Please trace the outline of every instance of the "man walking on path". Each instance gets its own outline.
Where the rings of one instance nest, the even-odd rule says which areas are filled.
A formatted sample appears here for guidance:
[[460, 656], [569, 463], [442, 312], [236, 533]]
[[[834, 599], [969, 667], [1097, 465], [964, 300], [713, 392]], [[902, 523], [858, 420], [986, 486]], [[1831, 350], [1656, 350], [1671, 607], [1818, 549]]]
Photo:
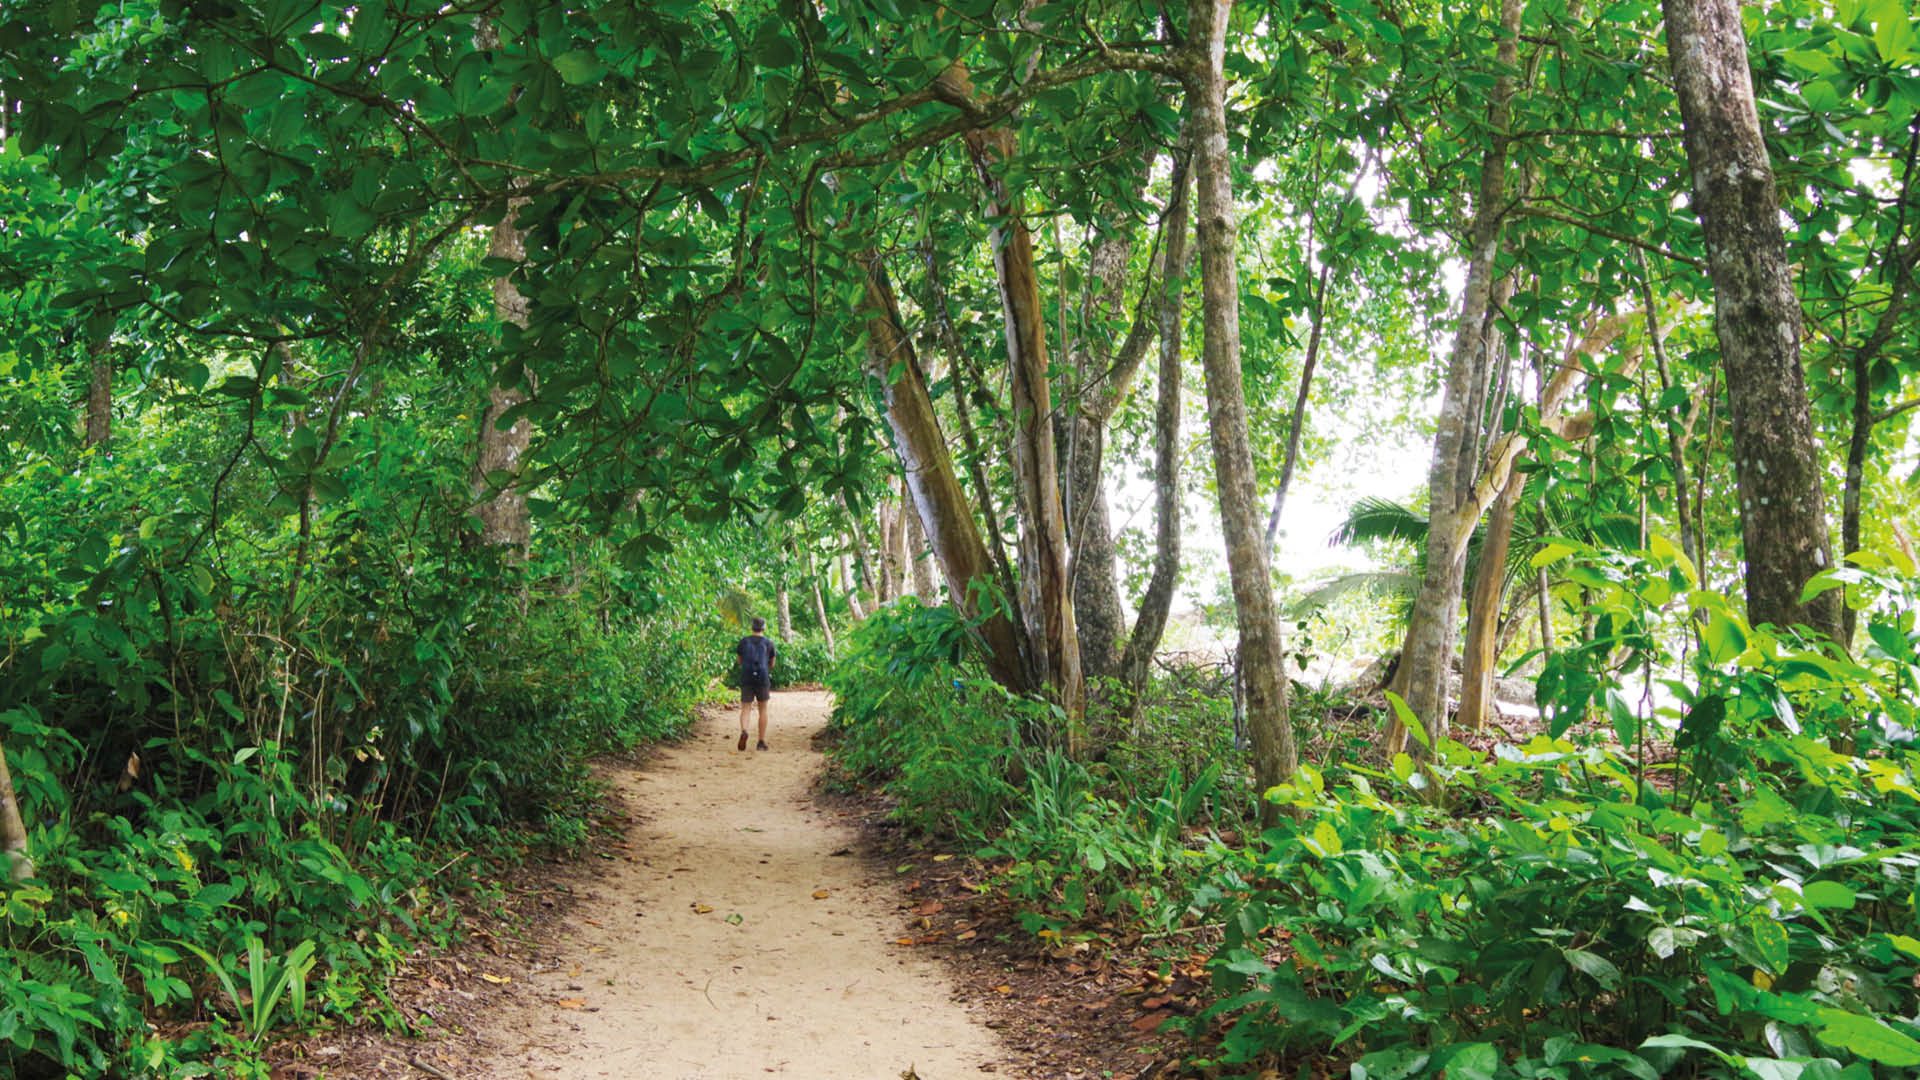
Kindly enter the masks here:
[[752, 633], [739, 641], [735, 649], [739, 664], [739, 682], [741, 694], [740, 729], [737, 750], [745, 751], [748, 737], [748, 714], [750, 705], [758, 702], [758, 738], [756, 750], [768, 750], [765, 739], [768, 719], [767, 706], [771, 689], [771, 673], [777, 654], [775, 644], [764, 635], [765, 623], [764, 618], [754, 618], [751, 623]]

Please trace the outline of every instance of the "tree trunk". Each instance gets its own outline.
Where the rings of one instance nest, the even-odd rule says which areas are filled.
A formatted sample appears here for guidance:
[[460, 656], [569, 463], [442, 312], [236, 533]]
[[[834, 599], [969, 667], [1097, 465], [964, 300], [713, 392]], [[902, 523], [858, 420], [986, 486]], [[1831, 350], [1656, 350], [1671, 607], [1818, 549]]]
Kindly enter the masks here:
[[1021, 524], [1021, 606], [1035, 665], [1067, 718], [1069, 745], [1078, 750], [1085, 689], [1071, 590], [1065, 516], [1061, 505], [1043, 309], [1021, 194], [1008, 190], [995, 170], [1015, 156], [1013, 133], [1003, 127], [969, 130], [964, 139], [988, 195], [987, 206], [996, 280], [1002, 303], [1012, 388], [1013, 460]]
[[[893, 292], [880, 256], [867, 255], [865, 284], [866, 346], [870, 375], [884, 382], [886, 410], [895, 448], [918, 516], [943, 571], [955, 609], [971, 621], [980, 618], [982, 596], [993, 594], [993, 569], [955, 471], [910, 339], [902, 328]], [[1021, 693], [1037, 689], [1033, 673], [1026, 667], [1014, 627], [1004, 611], [997, 606], [978, 628], [989, 673], [1000, 684]], [[887, 375], [898, 368], [899, 378], [887, 383]]]
[[[922, 245], [930, 305], [937, 331], [952, 364], [955, 412], [966, 452], [969, 477], [973, 484], [980, 514], [986, 525], [986, 541], [1000, 590], [1011, 604], [1018, 593], [1000, 524], [1001, 518], [985, 468], [985, 453], [971, 417], [969, 394], [977, 391], [983, 395], [990, 393], [966, 352], [947, 305], [947, 297], [935, 247], [930, 240]], [[1024, 670], [1031, 670], [1030, 649], [1025, 640], [1023, 626], [1014, 626]]]
[[777, 628], [780, 642], [792, 641], [794, 636], [791, 609], [790, 590], [783, 575], [776, 588], [776, 600]]
[[857, 592], [869, 597], [879, 596], [873, 571], [869, 561], [868, 547], [859, 517], [854, 511], [851, 501], [842, 492], [841, 505], [846, 514], [851, 542], [854, 564], [858, 571]]
[[1290, 424], [1287, 448], [1265, 531], [1265, 539], [1269, 552], [1273, 550], [1287, 497], [1295, 472], [1312, 384], [1323, 334], [1330, 264], [1323, 263], [1318, 277], [1309, 339], [1304, 356]]
[[[1089, 678], [1115, 676], [1120, 670], [1124, 618], [1119, 592], [1117, 559], [1104, 480], [1105, 435], [1113, 416], [1129, 395], [1153, 337], [1150, 273], [1130, 328], [1117, 350], [1108, 347], [1101, 327], [1123, 311], [1127, 270], [1134, 243], [1136, 217], [1121, 206], [1103, 206], [1108, 218], [1119, 223], [1093, 246], [1081, 308], [1079, 334], [1065, 342], [1074, 384], [1070, 389], [1076, 408], [1057, 415], [1055, 432], [1063, 475], [1063, 501], [1068, 525], [1075, 620], [1080, 634], [1082, 665]], [[1135, 190], [1136, 196], [1149, 178], [1157, 152], [1146, 155]]]
[[[488, 546], [511, 547], [524, 557], [530, 545], [530, 521], [525, 493], [513, 486], [521, 457], [531, 442], [531, 423], [521, 417], [502, 431], [497, 422], [510, 409], [526, 400], [526, 393], [518, 387], [509, 388], [494, 384], [488, 388], [489, 403], [482, 415], [476, 459], [470, 480], [475, 514], [480, 522], [480, 542]], [[492, 230], [488, 256], [520, 263], [525, 261], [523, 233], [514, 220], [525, 199], [510, 199], [506, 213]], [[528, 326], [528, 303], [508, 274], [492, 281], [493, 306], [496, 320], [523, 330]]]
[[813, 552], [810, 545], [805, 549], [805, 570], [811, 596], [813, 612], [828, 653], [831, 657], [837, 653], [835, 637], [824, 600], [819, 574], [817, 570]]
[[899, 513], [891, 502], [883, 499], [876, 505], [878, 576], [878, 604], [885, 605], [897, 596], [898, 568], [897, 564], [898, 554], [894, 541], [895, 521]]
[[7, 864], [7, 879], [15, 884], [32, 879], [36, 871], [29, 853], [27, 832], [18, 808], [18, 803], [4, 751], [4, 745], [0, 743], [0, 854], [4, 854]]
[[[938, 593], [928, 555], [928, 545], [924, 528], [915, 510], [904, 515], [908, 526], [908, 548], [915, 596], [925, 605], [931, 606], [938, 603]], [[906, 497], [908, 505], [912, 505], [911, 491], [907, 490]]]
[[1745, 558], [1748, 616], [1752, 623], [1806, 624], [1836, 639], [1841, 635], [1840, 593], [1831, 589], [1805, 605], [1800, 596], [1810, 577], [1832, 565], [1821, 483], [1821, 457], [1813, 435], [1809, 402], [1800, 358], [1801, 314], [1787, 261], [1772, 171], [1757, 115], [1738, 0], [1663, 0], [1669, 58], [1681, 112], [1685, 149], [1693, 181], [1693, 204], [1701, 222], [1715, 294], [1716, 332], [1727, 378]]
[[109, 440], [111, 433], [112, 380], [113, 372], [109, 337], [103, 334], [89, 347], [90, 377], [85, 418], [84, 446], [99, 447]]
[[848, 601], [850, 611], [855, 620], [862, 620], [867, 616], [860, 598], [860, 592], [854, 580], [847, 553], [841, 552], [837, 559], [839, 586]]
[[[1430, 505], [1426, 571], [1413, 608], [1393, 687], [1435, 738], [1445, 734], [1448, 719], [1446, 689], [1464, 580], [1464, 545], [1457, 542], [1470, 485], [1460, 483], [1462, 458], [1474, 445], [1469, 425], [1480, 420], [1468, 412], [1488, 352], [1485, 337], [1505, 200], [1506, 152], [1509, 106], [1513, 94], [1521, 0], [1501, 0], [1501, 36], [1496, 48], [1496, 78], [1489, 106], [1489, 128], [1494, 133], [1483, 160], [1469, 242], [1467, 275], [1442, 398], [1429, 477]], [[1383, 746], [1388, 755], [1401, 751], [1406, 739], [1406, 728], [1396, 719], [1390, 726]]]
[[1488, 517], [1468, 606], [1458, 723], [1465, 728], [1479, 731], [1492, 714], [1494, 683], [1499, 655], [1500, 619], [1506, 583], [1506, 566], [1518, 502], [1524, 490], [1523, 477], [1515, 476], [1496, 500]]
[[[1190, 7], [1189, 39], [1201, 52], [1189, 74], [1188, 92], [1195, 122], [1196, 227], [1202, 272], [1203, 358], [1217, 491], [1240, 636], [1239, 653], [1244, 675], [1256, 784], [1262, 792], [1289, 779], [1297, 769], [1297, 754], [1288, 711], [1288, 683], [1254, 481], [1247, 412], [1242, 379], [1237, 264], [1237, 222], [1225, 112], [1224, 54], [1231, 0], [1198, 0]], [[1261, 818], [1271, 820], [1276, 808], [1262, 798]]]
[[1181, 508], [1180, 481], [1184, 306], [1184, 288], [1190, 260], [1188, 232], [1190, 172], [1184, 161], [1176, 163], [1168, 211], [1156, 311], [1160, 355], [1155, 420], [1156, 553], [1152, 570], [1122, 661], [1122, 673], [1137, 709], [1147, 687], [1153, 659], [1164, 632], [1180, 570]]

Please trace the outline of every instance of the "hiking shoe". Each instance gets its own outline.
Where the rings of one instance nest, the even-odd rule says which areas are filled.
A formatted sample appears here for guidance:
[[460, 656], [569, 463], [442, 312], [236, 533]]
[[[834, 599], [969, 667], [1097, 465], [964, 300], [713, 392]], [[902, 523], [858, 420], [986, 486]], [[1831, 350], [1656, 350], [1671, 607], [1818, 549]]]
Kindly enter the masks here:
[[740, 732], [736, 747], [737, 751], [745, 751], [748, 739], [748, 733], [744, 730]]
[[756, 751], [765, 751], [769, 750], [768, 744], [764, 741], [757, 741], [756, 746]]

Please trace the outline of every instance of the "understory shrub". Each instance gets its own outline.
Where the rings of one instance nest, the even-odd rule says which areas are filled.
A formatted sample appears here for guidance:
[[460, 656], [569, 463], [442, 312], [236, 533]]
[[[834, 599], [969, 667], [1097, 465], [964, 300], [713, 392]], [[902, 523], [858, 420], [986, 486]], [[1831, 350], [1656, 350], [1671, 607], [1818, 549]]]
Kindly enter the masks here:
[[383, 1001], [383, 983], [413, 949], [449, 941], [457, 897], [486, 883], [529, 844], [583, 839], [590, 755], [670, 733], [710, 684], [713, 622], [696, 554], [668, 556], [644, 578], [624, 568], [603, 542], [553, 522], [557, 541], [520, 562], [465, 542], [465, 445], [390, 428], [385, 438], [411, 459], [403, 470], [369, 450], [354, 468], [388, 471], [380, 485], [357, 485], [317, 514], [317, 542], [304, 548], [293, 519], [271, 507], [273, 478], [241, 466], [227, 480], [227, 502], [253, 511], [247, 543], [209, 526], [195, 429], [183, 428], [73, 469], [40, 460], [0, 478], [0, 732], [28, 827], [36, 877], [11, 888], [0, 874], [0, 1076], [254, 1075], [265, 1034], [280, 1023], [407, 1022]]
[[[1670, 547], [1663, 553], [1585, 552], [1573, 575], [1593, 591], [1598, 634], [1541, 680], [1550, 731], [1487, 756], [1447, 739], [1379, 769], [1356, 764], [1310, 769], [1271, 794], [1294, 814], [1228, 863], [1199, 899], [1219, 914], [1227, 937], [1214, 962], [1220, 999], [1205, 1020], [1229, 1021], [1224, 1060], [1252, 1064], [1307, 1051], [1352, 1060], [1352, 1077], [1751, 1077], [1774, 1080], [1910, 1076], [1920, 1064], [1920, 941], [1915, 889], [1920, 883], [1920, 754], [1913, 751], [1915, 652], [1911, 566], [1900, 576], [1841, 570], [1817, 588], [1848, 581], [1879, 597], [1861, 662], [1744, 624], [1722, 596], [1692, 588], [1692, 568]], [[1656, 707], [1650, 687], [1631, 694], [1614, 656], [1639, 658], [1626, 671], [1686, 671], [1665, 685], [1674, 703]], [[1575, 740], [1566, 733], [1591, 707], [1609, 720], [1604, 737]], [[1660, 651], [1664, 641], [1688, 641], [1686, 665]]]

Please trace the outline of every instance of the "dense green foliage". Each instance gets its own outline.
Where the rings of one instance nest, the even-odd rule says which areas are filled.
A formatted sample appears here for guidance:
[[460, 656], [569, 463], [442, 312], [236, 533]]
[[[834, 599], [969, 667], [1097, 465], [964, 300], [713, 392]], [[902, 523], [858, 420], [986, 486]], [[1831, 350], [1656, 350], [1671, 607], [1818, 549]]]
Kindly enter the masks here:
[[[1854, 1080], [1920, 1068], [1914, 785], [1913, 377], [1920, 372], [1920, 50], [1912, 0], [1722, 4], [1717, 44], [1746, 59], [1770, 164], [1701, 161], [1699, 116], [1681, 117], [1665, 0], [1324, 0], [833, 3], [0, 0], [0, 739], [25, 826], [0, 823], [0, 1071], [54, 1075], [245, 1073], [273, 1027], [382, 1016], [381, 982], [408, 949], [452, 935], [457, 901], [531, 844], [581, 841], [591, 755], [666, 735], [726, 680], [733, 643], [756, 616], [783, 638], [775, 683], [834, 689], [843, 772], [882, 784], [911, 827], [982, 853], [1035, 932], [1057, 940], [1109, 921], [1212, 949], [1219, 1000], [1193, 1027], [1219, 1072], [1331, 1060], [1366, 1078], [1663, 1075]], [[1769, 316], [1719, 304], [1696, 184], [1736, 174], [1764, 181], [1789, 361], [1779, 385], [1728, 387], [1725, 329]], [[1755, 477], [1732, 389], [1797, 408], [1819, 436], [1795, 545], [1745, 551]], [[1309, 583], [1251, 534], [1247, 473], [1279, 528], [1293, 469], [1357, 503], [1344, 534], [1399, 564]], [[1086, 636], [1117, 647], [1150, 580], [1182, 588], [1180, 616], [1225, 595], [1214, 522], [1180, 524], [1140, 486], [1232, 516], [1237, 580], [1185, 658], [1143, 656], [1066, 659]], [[1760, 622], [1731, 597], [1811, 551], [1855, 614], [1824, 643]], [[1500, 671], [1535, 681], [1537, 716], [1480, 706], [1448, 740], [1450, 646], [1461, 603], [1469, 575], [1462, 685]], [[1234, 642], [1276, 581], [1296, 591], [1284, 647], [1245, 659]], [[1383, 697], [1341, 668], [1373, 660], [1438, 693]], [[1461, 445], [1424, 470], [1381, 449], [1440, 429]], [[1434, 649], [1417, 665], [1375, 655], [1417, 638]], [[1375, 752], [1386, 721], [1431, 738]], [[1170, 255], [1191, 216], [1199, 271]], [[1480, 315], [1461, 294], [1462, 265], [1478, 267]], [[1435, 421], [1434, 387], [1467, 388]]]
[[[1670, 545], [1648, 554], [1579, 549], [1568, 541], [1547, 554], [1568, 559], [1619, 636], [1558, 663], [1550, 731], [1485, 752], [1446, 740], [1424, 765], [1405, 754], [1376, 766], [1336, 753], [1269, 795], [1295, 811], [1278, 826], [1241, 842], [1248, 795], [1221, 785], [1218, 762], [1188, 783], [1162, 761], [1091, 765], [1020, 746], [1021, 709], [955, 662], [960, 627], [939, 614], [888, 609], [862, 627], [838, 675], [841, 766], [882, 782], [908, 825], [976, 849], [1040, 935], [1086, 937], [1117, 916], [1137, 928], [1217, 926], [1216, 1001], [1192, 1027], [1225, 1065], [1314, 1056], [1354, 1062], [1355, 1077], [1893, 1076], [1920, 1065], [1918, 897], [1920, 893], [1920, 754], [1913, 749], [1920, 581], [1898, 555], [1877, 572], [1839, 571], [1819, 587], [1851, 581], [1872, 597], [1869, 651], [1857, 665], [1747, 626], [1719, 595], [1691, 589], [1694, 569]], [[1665, 705], [1626, 700], [1616, 650], [1654, 648], [1662, 619], [1698, 627], [1699, 643]], [[1603, 722], [1585, 723], [1572, 695], [1593, 696]], [[1826, 741], [1843, 729], [1857, 735], [1858, 753], [1838, 752]]]

